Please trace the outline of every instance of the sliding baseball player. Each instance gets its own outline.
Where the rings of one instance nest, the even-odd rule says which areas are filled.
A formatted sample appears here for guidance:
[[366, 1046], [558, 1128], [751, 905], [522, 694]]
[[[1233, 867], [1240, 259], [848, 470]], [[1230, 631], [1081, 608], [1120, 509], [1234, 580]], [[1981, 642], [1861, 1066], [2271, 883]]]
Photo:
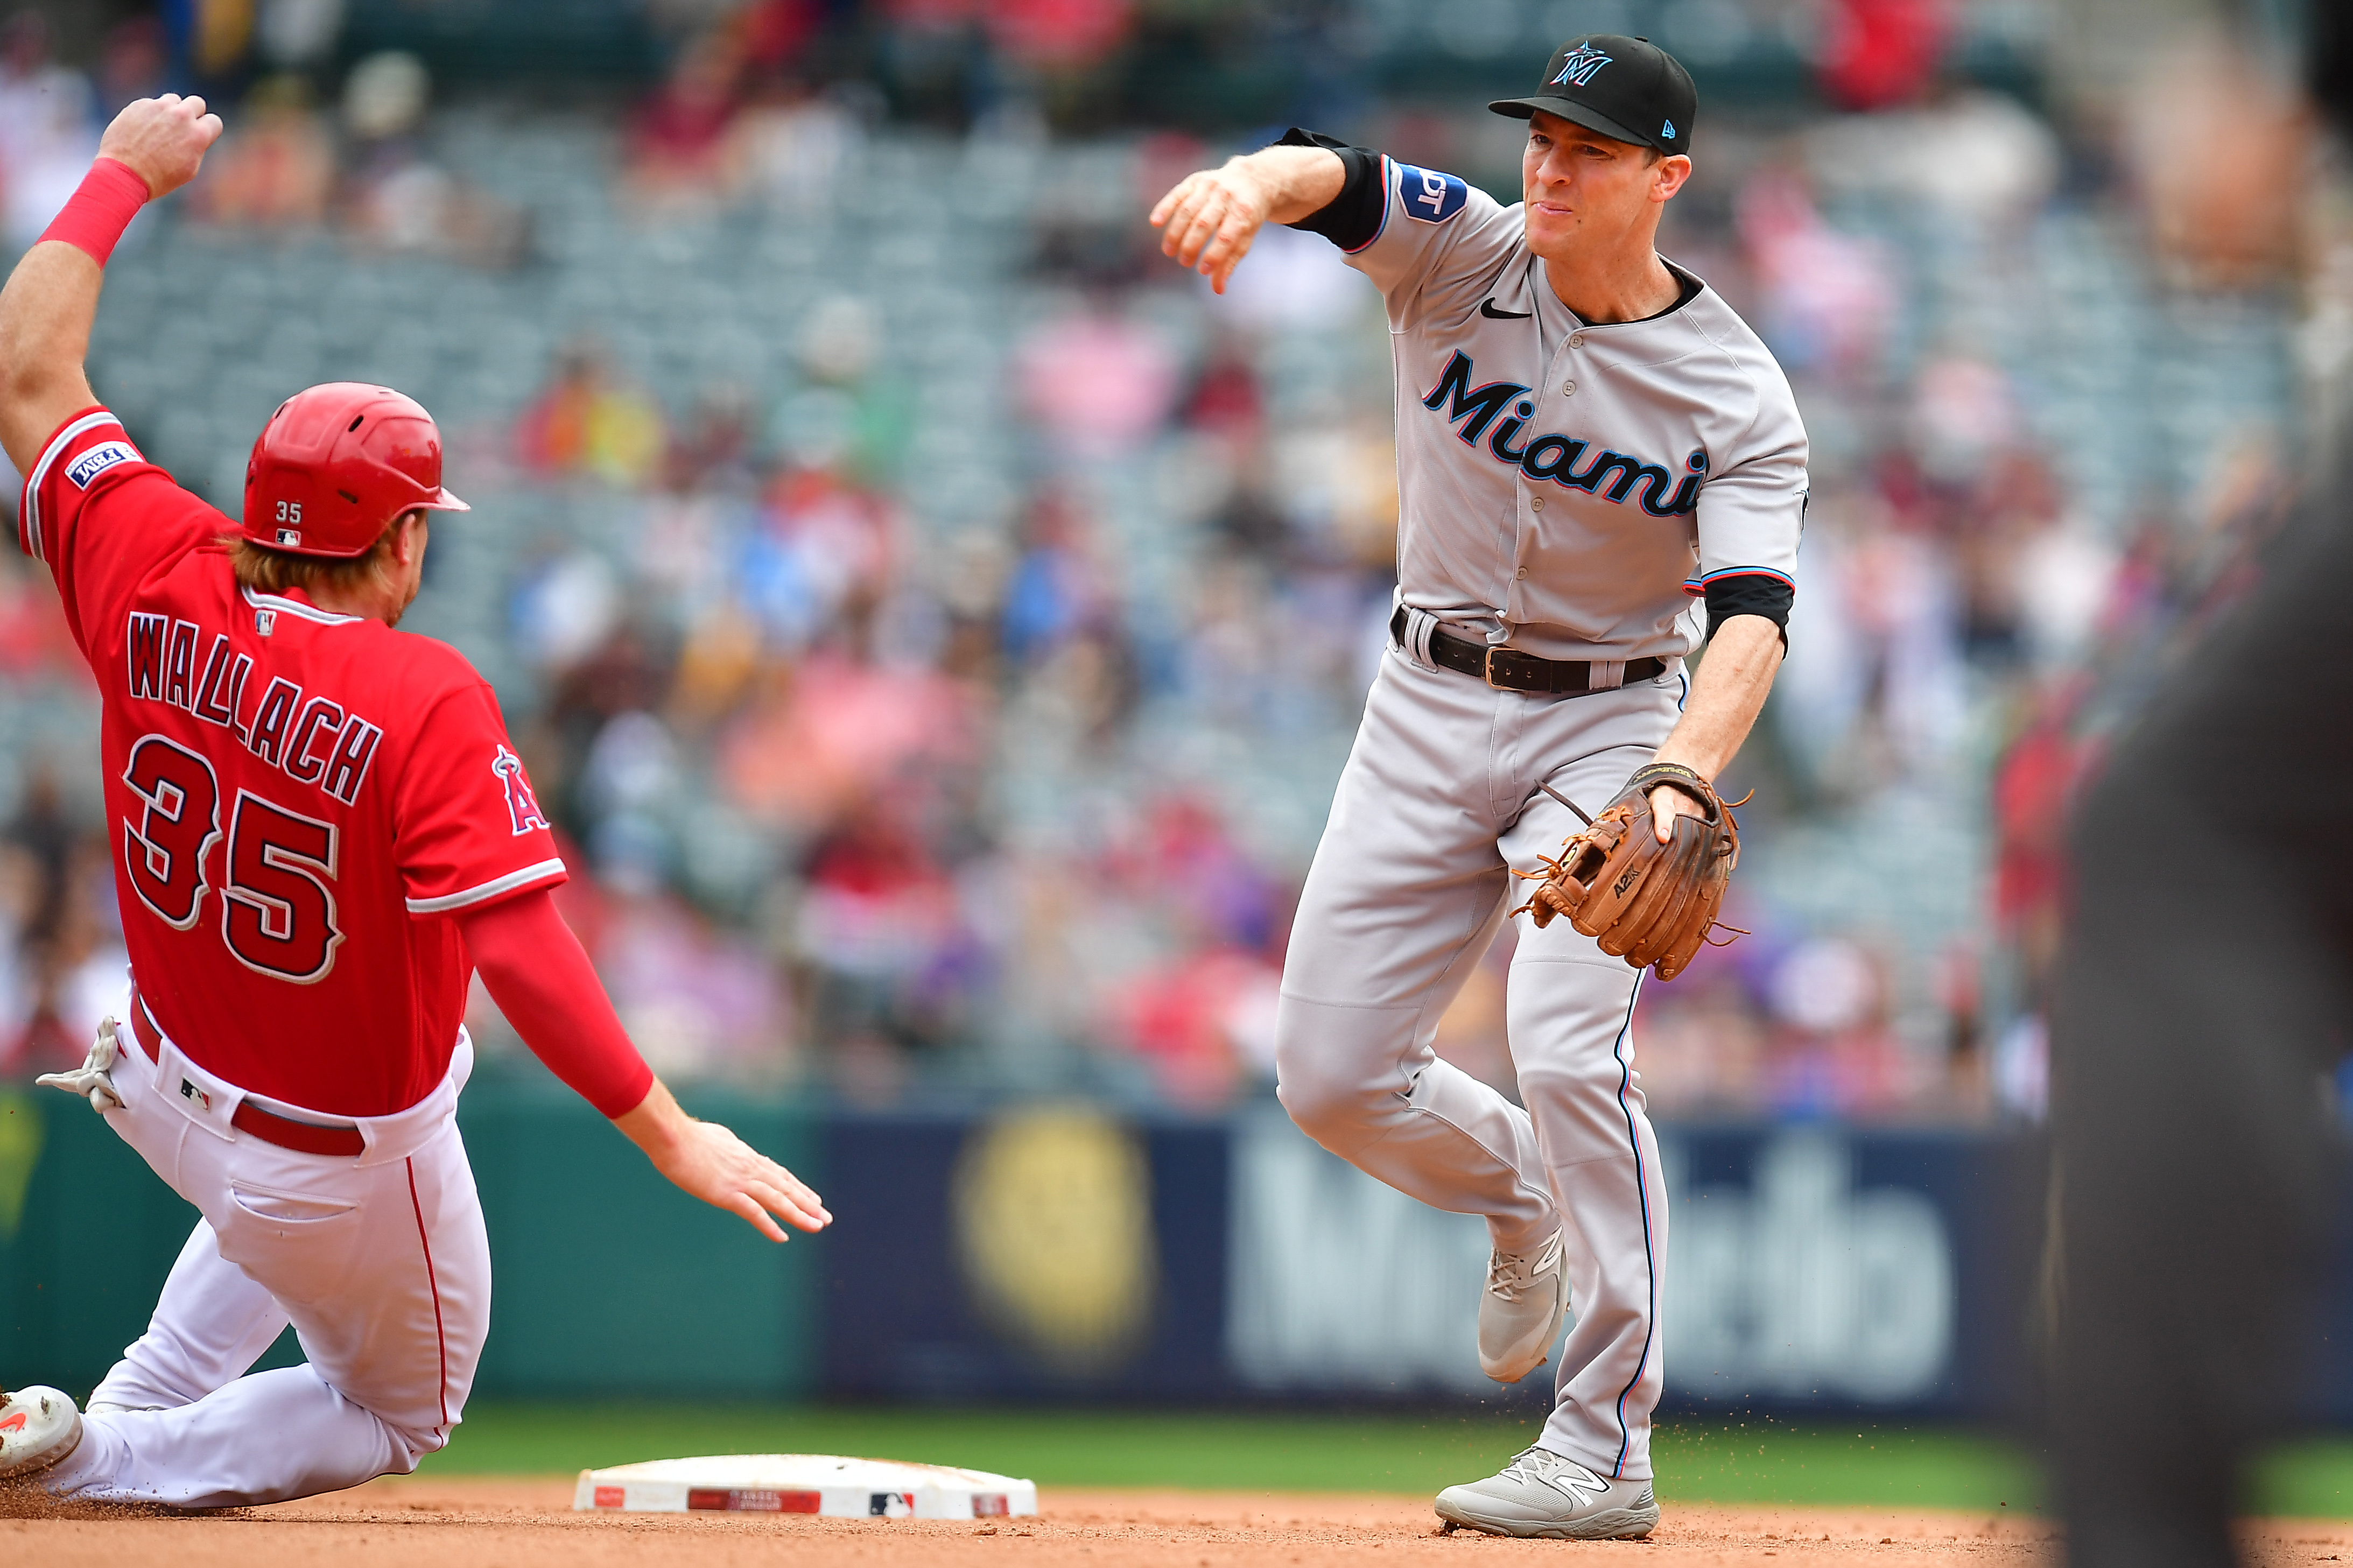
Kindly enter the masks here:
[[[459, 1423], [489, 1321], [491, 1275], [483, 1217], [453, 1112], [473, 1058], [460, 1018], [475, 969], [531, 1047], [688, 1193], [741, 1215], [774, 1240], [829, 1222], [815, 1193], [721, 1127], [687, 1118], [633, 1047], [550, 895], [567, 873], [486, 682], [449, 647], [392, 629], [418, 590], [432, 514], [467, 510], [441, 483], [441, 438], [425, 409], [389, 388], [345, 384], [312, 387], [286, 401], [258, 437], [238, 524], [147, 461], [86, 383], [82, 362], [111, 249], [142, 205], [189, 181], [222, 126], [199, 100], [168, 95], [123, 109], [80, 190], [0, 290], [0, 442], [25, 475], [19, 542], [53, 571], [72, 633], [101, 689], [105, 806], [134, 986], [79, 1071], [44, 1080], [82, 1094], [201, 1217], [167, 1279], [149, 1329], [97, 1388], [86, 1415], [57, 1389], [27, 1386], [0, 1397], [0, 1473], [58, 1496], [190, 1509], [272, 1502], [413, 1470]], [[252, 1364], [290, 1321], [307, 1364], [251, 1374]]]

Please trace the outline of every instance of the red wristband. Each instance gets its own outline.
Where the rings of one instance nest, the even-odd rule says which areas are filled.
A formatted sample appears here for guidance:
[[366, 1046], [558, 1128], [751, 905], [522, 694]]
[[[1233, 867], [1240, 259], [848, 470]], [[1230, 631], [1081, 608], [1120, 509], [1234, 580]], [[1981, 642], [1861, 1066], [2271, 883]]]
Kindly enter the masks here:
[[82, 249], [103, 267], [130, 223], [151, 195], [145, 180], [127, 165], [111, 157], [99, 157], [72, 195], [40, 237], [41, 241], [59, 240]]

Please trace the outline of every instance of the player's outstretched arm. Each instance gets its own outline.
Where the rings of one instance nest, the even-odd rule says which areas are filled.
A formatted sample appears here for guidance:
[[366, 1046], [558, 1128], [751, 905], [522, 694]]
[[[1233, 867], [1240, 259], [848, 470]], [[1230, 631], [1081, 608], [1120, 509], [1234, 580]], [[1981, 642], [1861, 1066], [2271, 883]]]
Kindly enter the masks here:
[[1177, 184], [1155, 205], [1148, 221], [1163, 230], [1163, 253], [1209, 279], [1214, 290], [1220, 294], [1260, 229], [1268, 222], [1287, 224], [1309, 217], [1339, 197], [1345, 183], [1345, 167], [1338, 154], [1320, 147], [1272, 146], [1235, 157], [1219, 169], [1197, 172]]
[[[1688, 766], [1712, 782], [1736, 754], [1757, 718], [1783, 658], [1781, 628], [1762, 615], [1736, 615], [1713, 630], [1705, 656], [1694, 676], [1684, 712], [1653, 760]], [[1653, 823], [1660, 843], [1669, 842], [1676, 816], [1699, 813], [1698, 805], [1678, 790], [1663, 787], [1651, 791]]]
[[468, 952], [494, 1000], [536, 1056], [640, 1147], [662, 1174], [688, 1194], [739, 1215], [776, 1242], [788, 1239], [776, 1219], [808, 1232], [822, 1228], [832, 1218], [817, 1194], [786, 1168], [752, 1149], [723, 1126], [696, 1120], [684, 1111], [632, 1047], [584, 950], [543, 889], [462, 913], [459, 918]]
[[91, 174], [43, 237], [21, 259], [0, 293], [0, 444], [21, 472], [37, 460], [41, 444], [70, 416], [94, 403], [83, 367], [102, 281], [104, 258], [141, 203], [176, 189], [193, 178], [223, 124], [200, 98], [169, 94], [127, 105], [105, 132]]

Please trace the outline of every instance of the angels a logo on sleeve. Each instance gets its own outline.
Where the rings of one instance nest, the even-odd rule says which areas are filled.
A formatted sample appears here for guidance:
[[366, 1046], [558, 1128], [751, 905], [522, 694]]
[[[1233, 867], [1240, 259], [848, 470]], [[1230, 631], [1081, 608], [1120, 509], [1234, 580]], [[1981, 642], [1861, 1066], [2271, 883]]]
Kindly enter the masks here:
[[521, 759], [503, 743], [497, 749], [491, 766], [501, 781], [513, 836], [521, 836], [533, 829], [548, 829], [552, 826], [543, 812], [524, 772]]

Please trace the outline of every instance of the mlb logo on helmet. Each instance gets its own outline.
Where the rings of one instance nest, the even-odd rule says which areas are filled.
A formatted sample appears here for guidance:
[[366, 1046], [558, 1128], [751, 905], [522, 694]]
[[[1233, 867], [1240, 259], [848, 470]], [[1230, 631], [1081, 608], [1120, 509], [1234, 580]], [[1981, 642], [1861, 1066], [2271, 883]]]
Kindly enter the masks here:
[[365, 554], [397, 518], [410, 510], [469, 510], [442, 483], [442, 446], [438, 429], [424, 407], [392, 389], [364, 384], [339, 383], [311, 387], [283, 403], [259, 434], [248, 464], [243, 534], [256, 543], [334, 559]]

